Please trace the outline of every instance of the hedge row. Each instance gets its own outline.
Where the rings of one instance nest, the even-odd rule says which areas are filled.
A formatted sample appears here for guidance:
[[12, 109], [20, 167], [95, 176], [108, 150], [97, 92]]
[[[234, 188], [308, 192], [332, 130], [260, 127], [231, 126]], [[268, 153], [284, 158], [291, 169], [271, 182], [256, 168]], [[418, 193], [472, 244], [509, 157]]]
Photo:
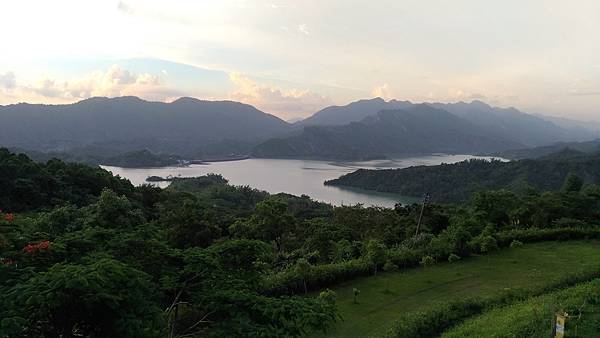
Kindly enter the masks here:
[[569, 313], [569, 319], [565, 329], [565, 337], [598, 337], [598, 324], [593, 318], [597, 312], [600, 302], [600, 279], [594, 279], [593, 281], [555, 291], [506, 306], [496, 308], [467, 320], [463, 323], [444, 332], [442, 337], [462, 338], [467, 337], [551, 337], [553, 317], [557, 311], [563, 311]]
[[[361, 259], [355, 259], [335, 264], [327, 264], [312, 266], [307, 276], [306, 282], [309, 290], [316, 290], [361, 276], [369, 275], [372, 271], [373, 267], [365, 261]], [[304, 292], [303, 279], [301, 275], [293, 270], [289, 270], [270, 276], [266, 280], [266, 288], [265, 292], [268, 294], [292, 294]]]
[[[584, 228], [551, 228], [549, 229], [519, 229], [496, 233], [494, 237], [499, 247], [509, 247], [513, 241], [528, 243], [545, 241], [566, 240], [600, 239], [600, 229]], [[306, 281], [308, 290], [319, 290], [361, 276], [367, 276], [373, 274], [373, 266], [361, 258], [339, 263], [312, 266], [307, 276]], [[404, 248], [396, 248], [388, 250], [388, 260], [403, 270], [419, 266], [422, 258], [427, 255], [433, 256], [439, 261], [445, 261], [454, 253], [450, 250], [441, 250], [433, 248], [411, 250]], [[265, 293], [270, 295], [299, 294], [304, 292], [304, 285], [302, 276], [292, 268], [274, 275], [269, 276], [265, 281]], [[474, 253], [478, 251], [474, 247], [470, 252]]]
[[560, 241], [573, 240], [596, 239], [600, 239], [600, 229], [590, 228], [550, 228], [546, 229], [520, 229], [500, 232], [495, 235], [495, 237], [500, 247], [508, 247], [513, 240], [520, 241], [524, 243], [528, 243], [546, 241]]
[[476, 297], [466, 298], [454, 301], [440, 303], [429, 310], [413, 312], [407, 314], [396, 321], [386, 334], [386, 337], [412, 337], [416, 338], [421, 337], [435, 337], [440, 335], [445, 331], [455, 325], [468, 318], [485, 312], [493, 308], [507, 305], [533, 297], [541, 295], [567, 287], [573, 286], [579, 283], [588, 282], [600, 277], [600, 269], [596, 270], [568, 276], [547, 285], [533, 288], [512, 289], [490, 297]]

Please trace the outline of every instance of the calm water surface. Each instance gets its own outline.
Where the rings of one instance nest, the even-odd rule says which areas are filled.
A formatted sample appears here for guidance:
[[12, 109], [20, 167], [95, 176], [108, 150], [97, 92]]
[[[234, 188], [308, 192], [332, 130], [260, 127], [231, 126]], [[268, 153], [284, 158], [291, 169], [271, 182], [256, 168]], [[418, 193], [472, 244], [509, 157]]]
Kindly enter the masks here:
[[[402, 168], [419, 165], [437, 165], [443, 163], [452, 163], [474, 158], [491, 158], [466, 155], [431, 155], [426, 156], [388, 160], [381, 160], [361, 162], [337, 162], [302, 160], [272, 159], [248, 159], [239, 161], [223, 162], [215, 162], [203, 165], [191, 165], [187, 167], [128, 168], [101, 166], [114, 174], [130, 180], [133, 184], [138, 185], [145, 183], [146, 178], [153, 175], [157, 176], [192, 177], [205, 175], [209, 173], [219, 174], [226, 178], [232, 185], [245, 185], [272, 193], [284, 192], [299, 196], [305, 194], [316, 200], [338, 205], [349, 205], [359, 203], [367, 205], [373, 205], [391, 207], [396, 203], [410, 203], [420, 200], [417, 198], [355, 189], [325, 186], [323, 182], [356, 170], [360, 168], [377, 169]], [[158, 182], [159, 186], [166, 187], [169, 182]]]

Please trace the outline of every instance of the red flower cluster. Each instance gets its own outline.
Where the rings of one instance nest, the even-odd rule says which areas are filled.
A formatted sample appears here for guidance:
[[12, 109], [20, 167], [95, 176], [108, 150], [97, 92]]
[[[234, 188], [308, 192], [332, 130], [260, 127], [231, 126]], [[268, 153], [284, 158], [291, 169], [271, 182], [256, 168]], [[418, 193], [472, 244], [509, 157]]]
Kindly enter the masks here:
[[38, 243], [29, 244], [24, 247], [23, 251], [28, 254], [33, 254], [37, 253], [41, 251], [45, 251], [49, 250], [51, 244], [47, 239], [46, 241], [42, 241]]
[[15, 218], [14, 214], [12, 213], [7, 213], [4, 217], [7, 222], [13, 222]]

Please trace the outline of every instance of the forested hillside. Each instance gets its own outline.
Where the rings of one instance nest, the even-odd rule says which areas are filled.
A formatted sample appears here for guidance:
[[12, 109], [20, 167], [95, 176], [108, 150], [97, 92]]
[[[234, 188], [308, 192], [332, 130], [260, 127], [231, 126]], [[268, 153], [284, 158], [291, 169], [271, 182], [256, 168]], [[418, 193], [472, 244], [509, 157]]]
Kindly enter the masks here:
[[[212, 175], [190, 179], [176, 179], [167, 190], [144, 185], [137, 188], [101, 169], [54, 160], [44, 164], [36, 164], [24, 155], [14, 155], [2, 149], [0, 162], [0, 337], [74, 336], [95, 337], [227, 337], [236, 336], [269, 337], [315, 335], [339, 321], [335, 292], [326, 289], [361, 276], [377, 275], [381, 270], [393, 271], [485, 254], [516, 242], [564, 239], [600, 238], [596, 225], [600, 220], [600, 187], [584, 183], [575, 176], [569, 177], [559, 192], [515, 194], [505, 190], [479, 192], [467, 203], [450, 206], [431, 204], [425, 208], [420, 229], [417, 225], [421, 208], [417, 204], [391, 208], [349, 206], [337, 207], [285, 194], [273, 195], [247, 187], [230, 186], [223, 177]], [[400, 337], [409, 323], [411, 329], [427, 326], [428, 330], [440, 330], [443, 320], [434, 325], [424, 317], [411, 317], [396, 331]], [[455, 312], [447, 312], [444, 318], [454, 318]], [[417, 331], [411, 337], [428, 336]], [[584, 278], [591, 278], [595, 272], [590, 270]]]
[[[554, 123], [545, 118], [525, 113], [515, 108], [505, 108], [493, 107], [479, 100], [475, 100], [471, 102], [441, 103], [423, 103], [432, 107], [444, 110], [470, 123], [477, 128], [483, 130], [491, 136], [502, 139], [511, 140], [517, 143], [530, 147], [545, 145], [560, 141], [572, 141], [592, 139], [599, 136], [597, 128], [593, 127], [587, 129], [580, 127], [586, 123], [575, 126]], [[325, 125], [331, 126], [348, 124], [352, 122], [359, 122], [365, 118], [373, 116], [383, 110], [404, 110], [418, 105], [408, 101], [391, 100], [387, 101], [381, 98], [368, 99], [356, 101], [344, 106], [330, 106], [295, 124], [294, 127], [304, 126]]]
[[316, 158], [354, 160], [360, 160], [393, 156], [400, 156], [437, 153], [472, 154], [497, 151], [518, 148], [524, 145], [505, 138], [495, 137], [484, 130], [446, 111], [422, 104], [399, 110], [385, 110], [359, 121], [340, 126], [315, 126], [307, 127], [298, 135], [285, 138], [277, 138], [266, 141], [254, 148], [252, 155], [257, 157], [274, 158]]
[[437, 166], [419, 166], [402, 169], [373, 170], [361, 169], [324, 183], [335, 186], [346, 186], [401, 194], [407, 196], [422, 196], [428, 193], [435, 202], [460, 202], [469, 199], [475, 191], [494, 189], [506, 189], [514, 191], [524, 190], [531, 188], [541, 191], [556, 190], [560, 189], [569, 174], [576, 174], [586, 183], [600, 183], [600, 154], [587, 154], [570, 150], [566, 150], [541, 158], [507, 162], [496, 160], [491, 161], [481, 160], [470, 160], [453, 164], [444, 164]]
[[531, 148], [519, 149], [515, 149], [499, 152], [492, 155], [494, 156], [498, 156], [503, 158], [516, 160], [529, 158], [531, 159], [543, 157], [559, 152], [566, 151], [573, 151], [585, 153], [596, 153], [600, 152], [600, 139], [595, 139], [595, 140], [583, 142], [561, 142], [544, 146]]
[[0, 106], [0, 146], [18, 148], [30, 151], [80, 153], [95, 155], [116, 155], [124, 152], [148, 149], [152, 151], [183, 156], [221, 156], [242, 151], [247, 154], [250, 148], [261, 141], [288, 131], [292, 127], [281, 119], [258, 110], [250, 105], [229, 101], [205, 101], [189, 98], [182, 98], [170, 103], [144, 101], [136, 97], [101, 98], [97, 97], [66, 105], [48, 105], [20, 104]]

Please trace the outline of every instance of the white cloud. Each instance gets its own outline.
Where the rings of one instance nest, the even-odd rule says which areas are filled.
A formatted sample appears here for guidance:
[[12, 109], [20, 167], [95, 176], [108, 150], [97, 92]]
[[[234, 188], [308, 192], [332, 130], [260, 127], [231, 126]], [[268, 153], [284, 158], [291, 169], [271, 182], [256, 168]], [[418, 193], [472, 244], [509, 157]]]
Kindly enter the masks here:
[[372, 95], [375, 97], [379, 97], [388, 100], [393, 98], [389, 84], [386, 83], [382, 85], [377, 87], [375, 87], [372, 91]]
[[118, 10], [123, 12], [127, 14], [133, 14], [134, 12], [133, 8], [126, 3], [122, 1], [119, 1], [117, 7]]
[[3, 74], [0, 74], [0, 89], [5, 89], [10, 90], [16, 87], [16, 77], [14, 73], [12, 72], [7, 72]]
[[254, 105], [258, 108], [285, 118], [304, 116], [315, 112], [325, 107], [333, 104], [332, 99], [307, 90], [290, 89], [286, 90], [271, 86], [257, 83], [245, 75], [238, 73], [230, 73], [230, 79], [237, 89], [228, 95], [230, 99]]
[[58, 85], [55, 80], [46, 78], [47, 79], [41, 79], [35, 86], [31, 88], [35, 93], [43, 96], [52, 98], [56, 97], [60, 97], [64, 95], [64, 91], [65, 85]]
[[159, 100], [165, 100], [173, 96], [177, 92], [162, 85], [159, 76], [146, 73], [138, 74], [134, 73], [122, 68], [117, 65], [114, 65], [105, 71], [95, 71], [88, 74], [79, 79], [68, 81], [60, 82], [54, 79], [44, 78], [38, 81], [34, 85], [24, 87], [24, 89], [44, 97], [61, 99], [69, 101], [97, 96], [107, 96], [112, 97], [126, 95], [133, 95], [145, 98]]
[[306, 35], [309, 35], [310, 33], [309, 29], [307, 24], [299, 24], [298, 27], [299, 32], [300, 32]]

